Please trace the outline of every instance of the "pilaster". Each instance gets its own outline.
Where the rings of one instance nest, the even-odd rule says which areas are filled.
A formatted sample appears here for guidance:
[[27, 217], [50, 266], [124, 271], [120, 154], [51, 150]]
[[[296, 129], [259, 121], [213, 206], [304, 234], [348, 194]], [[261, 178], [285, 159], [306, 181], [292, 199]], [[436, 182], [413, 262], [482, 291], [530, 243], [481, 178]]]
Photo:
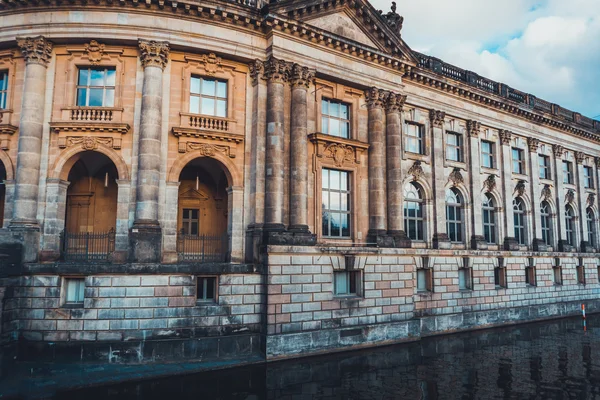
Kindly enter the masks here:
[[559, 251], [572, 251], [573, 249], [566, 240], [565, 200], [565, 194], [563, 177], [562, 160], [564, 150], [561, 145], [554, 145], [553, 148], [555, 171], [556, 193], [556, 204], [557, 210], [556, 210], [558, 226], [556, 230], [558, 234], [558, 247]]
[[442, 249], [445, 248], [450, 248], [450, 241], [447, 233], [446, 220], [445, 193], [445, 184], [447, 180], [444, 169], [444, 155], [443, 142], [445, 112], [431, 109], [430, 112], [430, 122], [433, 150], [432, 149], [433, 171], [434, 211], [435, 219], [434, 224], [433, 247]]
[[541, 202], [541, 191], [542, 187], [540, 182], [539, 171], [538, 149], [539, 145], [539, 140], [535, 138], [528, 138], [529, 160], [529, 170], [531, 175], [530, 184], [531, 196], [532, 194], [531, 204], [533, 233], [531, 236], [533, 249], [537, 251], [547, 251], [548, 247], [542, 239], [540, 206]]
[[580, 239], [580, 251], [585, 252], [590, 252], [594, 251], [593, 244], [588, 242], [588, 232], [586, 206], [587, 202], [583, 169], [583, 164], [586, 158], [585, 152], [576, 152], [575, 156], [576, 160], [576, 176], [577, 194], [578, 224]]
[[482, 207], [483, 203], [482, 192], [482, 186], [480, 168], [480, 159], [481, 157], [479, 136], [481, 129], [481, 122], [471, 120], [467, 122], [467, 131], [469, 138], [469, 147], [470, 155], [469, 159], [470, 171], [470, 179], [471, 185], [470, 190], [471, 194], [472, 214], [472, 230], [473, 234], [471, 238], [471, 247], [474, 249], [487, 249], [487, 243], [484, 237], [483, 228]]
[[519, 250], [519, 245], [515, 239], [514, 232], [513, 191], [512, 176], [512, 157], [511, 152], [512, 132], [505, 130], [500, 130], [499, 134], [501, 139], [502, 169], [504, 200], [504, 211], [505, 222], [504, 220], [506, 236], [504, 239], [504, 246], [506, 250]]

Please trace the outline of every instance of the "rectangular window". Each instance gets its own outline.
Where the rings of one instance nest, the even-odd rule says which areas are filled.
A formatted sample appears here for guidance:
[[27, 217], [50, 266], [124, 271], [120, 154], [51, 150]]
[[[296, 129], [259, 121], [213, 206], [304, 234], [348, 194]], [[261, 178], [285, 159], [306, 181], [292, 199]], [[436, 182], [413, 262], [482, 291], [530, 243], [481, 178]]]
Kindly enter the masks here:
[[421, 268], [417, 270], [417, 292], [431, 292], [433, 288], [432, 270], [428, 268]]
[[83, 305], [84, 301], [85, 281], [83, 278], [65, 278], [64, 281], [65, 288], [64, 303], [66, 305]]
[[562, 267], [558, 266], [554, 266], [553, 268], [554, 282], [555, 285], [562, 285]]
[[516, 148], [512, 148], [512, 157], [513, 173], [518, 174], [524, 174], [525, 170], [524, 165], [525, 165], [524, 154], [523, 150]]
[[471, 290], [472, 288], [471, 269], [469, 268], [459, 268], [458, 272], [459, 280], [459, 290]]
[[197, 277], [197, 300], [200, 302], [215, 302], [216, 298], [217, 290], [217, 277]]
[[227, 83], [226, 81], [192, 75], [190, 82], [190, 113], [207, 115], [219, 117], [227, 117]]
[[342, 102], [326, 99], [322, 99], [322, 129], [323, 133], [344, 138], [350, 138], [350, 106], [347, 104]]
[[583, 168], [584, 186], [586, 188], [592, 188], [594, 187], [593, 180], [593, 173], [592, 168], [588, 166], [584, 166]]
[[116, 69], [112, 67], [86, 68], [82, 67], [79, 72], [77, 91], [77, 106], [84, 107], [113, 107], [115, 98], [115, 83]]
[[358, 296], [360, 293], [360, 271], [334, 271], [334, 292], [336, 296]]
[[576, 271], [577, 283], [583, 285], [587, 284], [586, 283], [585, 276], [585, 269], [583, 265], [579, 265], [581, 266], [577, 266]]
[[462, 151], [463, 142], [462, 135], [452, 132], [447, 132], [446, 151], [446, 159], [451, 161], [462, 162], [463, 160], [463, 149]]
[[540, 179], [551, 179], [550, 166], [550, 160], [548, 156], [543, 155], [539, 155], [539, 175]]
[[406, 126], [406, 131], [407, 143], [406, 147], [407, 151], [412, 153], [419, 154], [424, 154], [423, 131], [423, 126], [415, 123], [408, 122]]
[[5, 71], [0, 71], [0, 109], [6, 109], [7, 105], [8, 85], [8, 71], [4, 70]]
[[507, 286], [506, 272], [506, 268], [502, 267], [495, 267], [494, 270], [494, 283], [497, 289], [498, 288], [506, 288]]
[[532, 286], [536, 286], [536, 271], [535, 267], [531, 266], [525, 268], [525, 280], [527, 285]]
[[199, 209], [183, 209], [182, 226], [183, 234], [190, 235], [199, 235]]
[[568, 161], [563, 160], [562, 164], [563, 174], [563, 183], [568, 184], [573, 184], [573, 180], [572, 163]]
[[482, 140], [481, 143], [482, 166], [488, 168], [495, 168], [494, 155], [494, 143], [489, 141]]
[[348, 172], [322, 168], [322, 236], [327, 237], [350, 238], [351, 199], [350, 198], [350, 175]]

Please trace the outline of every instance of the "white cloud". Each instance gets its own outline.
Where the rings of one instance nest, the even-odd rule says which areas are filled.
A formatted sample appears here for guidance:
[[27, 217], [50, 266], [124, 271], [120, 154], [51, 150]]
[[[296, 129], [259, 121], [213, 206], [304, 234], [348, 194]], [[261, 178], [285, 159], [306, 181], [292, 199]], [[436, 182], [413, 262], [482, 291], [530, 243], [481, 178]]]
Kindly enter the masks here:
[[[398, 0], [398, 13], [404, 16], [403, 38], [411, 48], [435, 56], [460, 67], [471, 70], [489, 78], [503, 82], [515, 88], [591, 117], [600, 115], [600, 28], [600, 0], [505, 0], [501, 1], [479, 0]], [[386, 0], [372, 0], [374, 7], [388, 11], [390, 3]]]

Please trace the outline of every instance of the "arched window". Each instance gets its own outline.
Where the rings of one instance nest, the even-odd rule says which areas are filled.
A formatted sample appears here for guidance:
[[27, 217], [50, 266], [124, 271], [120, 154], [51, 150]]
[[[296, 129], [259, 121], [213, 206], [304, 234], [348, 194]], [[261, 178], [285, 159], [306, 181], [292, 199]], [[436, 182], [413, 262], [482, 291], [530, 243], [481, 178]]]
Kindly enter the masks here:
[[526, 245], [525, 226], [525, 208], [523, 200], [519, 196], [513, 200], [514, 226], [514, 232], [516, 241], [520, 245]]
[[483, 224], [484, 238], [488, 244], [496, 244], [496, 223], [495, 206], [493, 198], [490, 194], [485, 194], [483, 201], [482, 209], [483, 217]]
[[423, 201], [423, 196], [421, 186], [411, 182], [405, 185], [404, 190], [404, 228], [407, 235], [411, 240], [418, 241], [424, 241], [424, 224]]
[[541, 224], [541, 230], [542, 238], [543, 242], [547, 245], [552, 245], [552, 232], [551, 209], [549, 204], [547, 201], [543, 201], [540, 206]]
[[455, 243], [463, 241], [463, 204], [462, 197], [457, 189], [451, 188], [446, 191], [446, 209], [447, 231], [450, 241]]
[[565, 218], [566, 236], [566, 240], [569, 245], [574, 246], [576, 241], [575, 236], [576, 229], [575, 226], [575, 216], [574, 211], [572, 206], [567, 205], [565, 211]]
[[586, 218], [588, 234], [588, 242], [590, 246], [595, 247], [596, 243], [596, 239], [595, 220], [594, 213], [592, 209], [588, 207], [586, 211]]

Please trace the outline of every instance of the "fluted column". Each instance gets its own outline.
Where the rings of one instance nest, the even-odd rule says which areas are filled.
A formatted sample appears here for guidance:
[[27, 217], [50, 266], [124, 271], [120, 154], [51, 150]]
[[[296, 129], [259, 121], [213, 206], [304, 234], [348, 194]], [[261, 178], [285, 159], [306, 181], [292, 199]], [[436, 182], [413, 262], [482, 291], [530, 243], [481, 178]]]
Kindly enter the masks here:
[[445, 193], [445, 186], [447, 179], [444, 169], [444, 158], [443, 139], [445, 112], [436, 110], [430, 110], [430, 120], [433, 150], [431, 156], [433, 163], [433, 180], [434, 202], [434, 227], [433, 244], [435, 248], [450, 248], [450, 241], [447, 233], [446, 220]]
[[32, 229], [39, 230], [39, 224], [37, 218], [38, 187], [40, 175], [44, 110], [46, 90], [46, 84], [47, 66], [51, 58], [53, 44], [41, 35], [33, 38], [18, 38], [17, 41], [26, 62], [19, 130], [18, 149], [14, 197], [13, 216], [10, 226], [11, 229]]
[[314, 78], [315, 71], [297, 64], [293, 64], [291, 72], [291, 110], [290, 171], [290, 178], [289, 231], [309, 234], [308, 221], [308, 170], [307, 107], [307, 93], [309, 86]]
[[163, 71], [168, 61], [169, 53], [169, 42], [150, 41], [139, 39], [139, 46], [141, 63], [144, 69], [141, 109], [138, 160], [135, 219], [130, 238], [130, 256], [133, 262], [153, 262], [160, 261], [161, 237], [161, 230], [158, 220], [158, 203], [161, 160], [161, 143], [163, 84]]
[[469, 145], [470, 155], [469, 159], [470, 167], [470, 176], [471, 188], [470, 186], [472, 209], [472, 230], [473, 234], [471, 238], [471, 247], [474, 249], [487, 249], [487, 243], [484, 237], [483, 226], [483, 219], [482, 208], [483, 204], [482, 189], [482, 178], [480, 166], [480, 157], [481, 159], [479, 134], [481, 130], [481, 122], [471, 120], [467, 122], [467, 129], [469, 137]]
[[368, 111], [368, 138], [370, 146], [368, 152], [368, 163], [369, 209], [369, 223], [368, 242], [370, 243], [384, 246], [387, 239], [387, 227], [385, 182], [386, 176], [386, 159], [384, 117], [384, 112], [383, 108], [387, 93], [380, 89], [373, 87], [365, 92]]
[[538, 154], [539, 140], [535, 138], [528, 138], [530, 176], [531, 204], [533, 228], [532, 241], [533, 249], [539, 251], [547, 251], [547, 247], [542, 239], [540, 206], [541, 202], [541, 191], [542, 187], [540, 183], [539, 168], [539, 156]]
[[386, 99], [385, 105], [386, 113], [386, 154], [387, 176], [387, 234], [393, 241], [394, 247], [411, 247], [411, 242], [404, 231], [403, 211], [403, 207], [401, 199], [402, 187], [401, 155], [402, 139], [402, 131], [401, 112], [407, 97], [408, 96], [390, 92]]
[[504, 239], [504, 246], [506, 250], [518, 250], [519, 246], [514, 235], [513, 189], [512, 176], [512, 161], [511, 148], [512, 132], [505, 130], [500, 130], [499, 134], [502, 146], [501, 150], [502, 158], [502, 179], [504, 198], [504, 205], [505, 229], [506, 235]]
[[289, 77], [290, 67], [287, 62], [272, 57], [265, 64], [265, 76], [267, 80], [267, 125], [265, 155], [265, 230], [271, 232], [279, 232], [284, 231], [283, 218], [284, 191], [284, 89]]

